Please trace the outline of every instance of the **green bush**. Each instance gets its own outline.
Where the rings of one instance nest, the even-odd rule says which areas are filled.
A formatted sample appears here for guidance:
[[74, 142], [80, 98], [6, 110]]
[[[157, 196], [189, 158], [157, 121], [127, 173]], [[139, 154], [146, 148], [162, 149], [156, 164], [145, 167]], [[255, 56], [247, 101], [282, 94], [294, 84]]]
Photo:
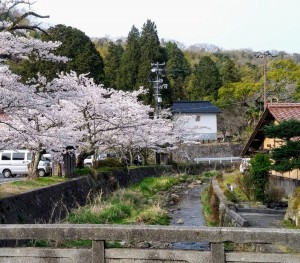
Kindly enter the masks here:
[[250, 169], [250, 175], [254, 183], [254, 196], [256, 200], [256, 201], [267, 202], [267, 189], [269, 177], [269, 173], [271, 166], [271, 162], [268, 154], [257, 153], [251, 160], [250, 163], [251, 164]]
[[105, 167], [118, 168], [122, 167], [123, 168], [127, 167], [116, 158], [106, 158], [108, 159], [96, 161], [94, 165], [94, 168], [97, 169]]

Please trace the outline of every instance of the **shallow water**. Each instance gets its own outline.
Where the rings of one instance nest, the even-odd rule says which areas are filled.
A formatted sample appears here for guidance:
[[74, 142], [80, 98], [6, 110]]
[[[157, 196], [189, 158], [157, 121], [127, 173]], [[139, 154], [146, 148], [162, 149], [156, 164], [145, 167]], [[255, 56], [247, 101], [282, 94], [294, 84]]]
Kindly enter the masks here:
[[[172, 217], [171, 221], [171, 225], [184, 226], [197, 226], [201, 227], [206, 226], [205, 220], [203, 215], [201, 202], [200, 197], [203, 186], [199, 185], [196, 185], [192, 188], [184, 189], [184, 193], [181, 194], [181, 199], [177, 204], [172, 207], [173, 212], [170, 213], [171, 217]], [[171, 248], [173, 249], [196, 250], [209, 250], [209, 243], [203, 242], [175, 242], [177, 243], [172, 243]]]

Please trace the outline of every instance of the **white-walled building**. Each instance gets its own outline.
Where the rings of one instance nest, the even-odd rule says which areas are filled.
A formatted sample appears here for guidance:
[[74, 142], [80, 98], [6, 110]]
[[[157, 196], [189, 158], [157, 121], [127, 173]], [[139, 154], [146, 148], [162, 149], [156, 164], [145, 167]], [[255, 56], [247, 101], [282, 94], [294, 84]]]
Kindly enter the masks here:
[[175, 123], [175, 131], [180, 135], [180, 140], [184, 142], [191, 141], [210, 141], [217, 140], [217, 114], [221, 113], [221, 110], [210, 102], [208, 101], [173, 101], [173, 119]]

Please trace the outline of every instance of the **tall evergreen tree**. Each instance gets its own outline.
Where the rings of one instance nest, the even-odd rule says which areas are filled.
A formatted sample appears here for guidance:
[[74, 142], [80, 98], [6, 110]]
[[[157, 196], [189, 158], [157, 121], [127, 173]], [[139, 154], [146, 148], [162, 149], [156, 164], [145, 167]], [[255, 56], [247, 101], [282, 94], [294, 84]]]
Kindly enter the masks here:
[[120, 43], [121, 42], [113, 43], [115, 42], [110, 42], [108, 48], [108, 54], [105, 58], [105, 85], [112, 88], [117, 89], [119, 89], [118, 84], [118, 77], [121, 60], [122, 56], [124, 52], [124, 49]]
[[120, 63], [120, 67], [118, 81], [118, 85], [119, 89], [126, 90], [133, 90], [138, 88], [137, 81], [138, 77], [138, 73], [141, 55], [140, 44], [140, 34], [138, 29], [134, 25], [128, 35], [124, 53], [123, 54]]
[[265, 135], [270, 138], [275, 138], [283, 140], [285, 142], [281, 147], [272, 149], [271, 154], [271, 158], [273, 161], [272, 168], [277, 171], [282, 172], [292, 171], [294, 169], [300, 169], [300, 143], [299, 139], [300, 133], [300, 121], [292, 119], [288, 120], [282, 122], [277, 125], [273, 124], [265, 127], [264, 132]]
[[217, 94], [218, 90], [221, 86], [221, 80], [219, 72], [217, 67], [214, 61], [208, 56], [204, 56], [200, 58], [199, 63], [195, 65], [191, 82], [190, 98], [193, 100], [202, 100], [206, 98], [204, 97], [210, 96], [215, 99], [217, 98]]
[[59, 63], [44, 61], [38, 61], [32, 54], [31, 60], [20, 63], [14, 68], [18, 74], [22, 74], [24, 82], [28, 79], [36, 76], [36, 72], [40, 72], [50, 80], [56, 77], [57, 73], [75, 71], [79, 74], [83, 74], [88, 73], [88, 77], [93, 78], [96, 83], [101, 83], [104, 79], [104, 67], [102, 58], [96, 49], [94, 43], [81, 31], [75, 28], [64, 26], [66, 25], [57, 25], [48, 29], [47, 34], [42, 34], [41, 38], [45, 41], [58, 41], [62, 42], [61, 46], [54, 52], [56, 55], [65, 56], [71, 59], [66, 63]]
[[174, 100], [181, 99], [185, 99], [186, 95], [185, 86], [187, 85], [186, 81], [186, 77], [190, 74], [190, 66], [182, 51], [177, 47], [176, 43], [168, 42], [166, 45], [167, 58], [166, 69], [166, 76], [168, 80], [170, 88], [169, 91], [170, 96], [166, 97], [166, 99], [169, 98], [169, 104]]
[[241, 79], [240, 74], [233, 60], [229, 58], [227, 58], [222, 64], [220, 69], [220, 73], [223, 86], [231, 83], [239, 82]]
[[141, 56], [138, 75], [138, 80], [137, 82], [138, 86], [143, 86], [149, 89], [149, 92], [145, 102], [149, 103], [153, 103], [153, 87], [150, 81], [153, 77], [151, 74], [151, 63], [161, 62], [160, 60], [161, 56], [160, 51], [160, 44], [155, 23], [148, 19], [144, 25], [143, 25], [142, 29], [140, 42], [141, 52]]

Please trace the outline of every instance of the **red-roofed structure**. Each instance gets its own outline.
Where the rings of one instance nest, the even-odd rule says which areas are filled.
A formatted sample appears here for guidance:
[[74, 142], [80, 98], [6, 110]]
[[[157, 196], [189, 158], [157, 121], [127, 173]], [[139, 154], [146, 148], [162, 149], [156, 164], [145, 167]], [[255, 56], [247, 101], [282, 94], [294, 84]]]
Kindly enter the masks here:
[[[292, 119], [300, 121], [300, 103], [271, 103], [273, 104], [268, 104], [264, 112], [247, 142], [241, 153], [241, 157], [250, 157], [256, 153], [261, 152], [269, 152], [273, 148], [279, 147], [285, 142], [275, 138], [268, 138], [264, 135], [263, 130], [264, 127], [272, 123], [279, 123], [283, 121]], [[282, 176], [295, 179], [300, 179], [300, 172], [298, 170], [283, 174], [279, 174]], [[271, 172], [274, 174], [279, 175], [275, 172]]]

